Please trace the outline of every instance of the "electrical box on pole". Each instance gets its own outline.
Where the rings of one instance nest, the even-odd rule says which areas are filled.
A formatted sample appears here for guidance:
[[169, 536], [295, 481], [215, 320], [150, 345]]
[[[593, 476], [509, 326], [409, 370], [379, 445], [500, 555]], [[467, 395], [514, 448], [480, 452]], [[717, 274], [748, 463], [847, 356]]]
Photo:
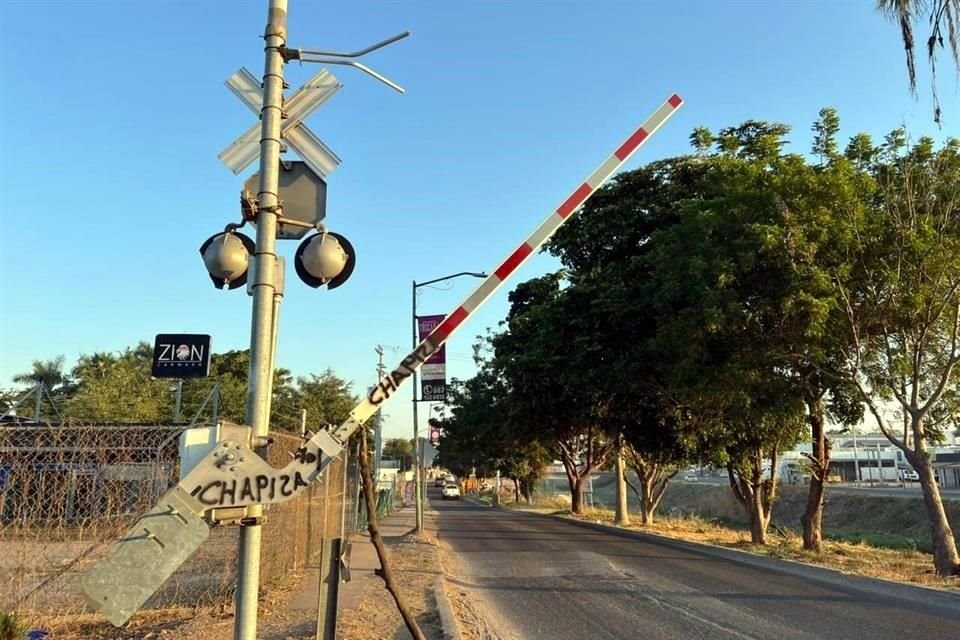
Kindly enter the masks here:
[[[281, 162], [279, 174], [279, 198], [282, 202], [283, 220], [278, 221], [277, 239], [300, 239], [326, 217], [327, 182], [303, 161]], [[255, 226], [259, 173], [255, 173], [245, 181], [241, 199], [241, 206], [243, 217]], [[303, 226], [284, 223], [285, 219], [300, 222]]]

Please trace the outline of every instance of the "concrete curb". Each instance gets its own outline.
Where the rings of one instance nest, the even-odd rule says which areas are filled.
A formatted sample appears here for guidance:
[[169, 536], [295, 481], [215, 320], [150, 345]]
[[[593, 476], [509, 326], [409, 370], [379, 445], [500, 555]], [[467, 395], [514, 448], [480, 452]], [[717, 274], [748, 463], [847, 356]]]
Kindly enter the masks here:
[[901, 601], [906, 600], [919, 605], [936, 608], [944, 608], [954, 612], [960, 607], [960, 594], [944, 589], [922, 585], [916, 585], [844, 573], [835, 569], [785, 559], [762, 556], [749, 552], [705, 543], [691, 542], [649, 532], [643, 532], [615, 526], [584, 521], [561, 515], [544, 514], [516, 509], [510, 510], [530, 516], [564, 521], [574, 526], [603, 532], [621, 537], [642, 540], [646, 542], [679, 549], [704, 556], [721, 558], [758, 569], [813, 581], [846, 591], [867, 592]]
[[457, 619], [446, 593], [445, 586], [445, 575], [441, 574], [438, 578], [435, 587], [435, 595], [443, 636], [445, 640], [462, 640], [462, 636]]
[[[463, 636], [455, 613], [446, 592], [446, 572], [443, 562], [443, 555], [437, 540], [436, 545], [437, 558], [440, 568], [440, 573], [434, 586], [434, 591], [437, 608], [444, 640], [462, 640]], [[437, 512], [427, 501], [429, 506], [424, 511], [433, 518], [437, 517]]]

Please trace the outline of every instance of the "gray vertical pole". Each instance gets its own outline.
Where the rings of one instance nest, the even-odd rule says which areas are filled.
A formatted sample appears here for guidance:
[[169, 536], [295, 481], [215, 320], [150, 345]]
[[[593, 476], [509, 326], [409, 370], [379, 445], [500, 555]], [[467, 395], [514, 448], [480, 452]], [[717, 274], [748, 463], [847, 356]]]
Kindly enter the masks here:
[[[416, 369], [412, 375], [413, 417], [413, 475], [415, 499], [415, 531], [421, 532], [423, 528], [423, 508], [420, 485], [420, 472], [418, 460], [418, 404], [417, 400], [418, 376]], [[416, 294], [417, 285], [413, 280], [412, 289], [412, 346], [415, 350], [418, 344], [417, 335]]]
[[307, 415], [307, 411], [304, 407], [301, 410], [301, 424], [300, 429], [301, 437], [305, 437], [306, 431]]
[[877, 455], [877, 462], [878, 466], [879, 480], [881, 484], [885, 483], [885, 480], [883, 472], [883, 465], [881, 457], [882, 453], [881, 451], [880, 444], [876, 442], [875, 447]]
[[182, 379], [178, 378], [177, 381], [173, 422], [175, 425], [180, 423], [182, 396], [183, 383]]
[[323, 479], [325, 497], [324, 502], [323, 529], [321, 539], [321, 546], [319, 574], [316, 640], [335, 640], [339, 576], [339, 538], [330, 535], [329, 517], [330, 513], [330, 488], [333, 478], [328, 472]]
[[853, 439], [853, 445], [855, 468], [855, 480], [856, 486], [860, 486], [860, 472], [858, 451], [856, 433], [856, 426], [851, 427], [852, 431]]
[[219, 411], [220, 389], [220, 384], [218, 381], [215, 385], [214, 390], [212, 401], [212, 416], [213, 420], [212, 423], [215, 427], [219, 422]]
[[34, 418], [35, 422], [40, 422], [41, 414], [41, 406], [43, 390], [45, 383], [41, 381], [37, 383], [35, 388], [36, 392], [35, 405], [35, 413]]
[[[379, 474], [381, 466], [382, 452], [382, 412], [378, 412], [375, 417], [374, 450], [374, 483], [379, 483]], [[383, 358], [384, 352], [382, 347], [379, 344], [375, 350], [378, 355], [377, 379], [380, 380], [385, 376], [385, 370]]]
[[[280, 203], [278, 194], [283, 94], [283, 72], [284, 60], [281, 49], [286, 43], [287, 0], [269, 0], [267, 24], [264, 35], [265, 45], [265, 69], [263, 79], [263, 100], [261, 112], [261, 129], [258, 207], [251, 329], [250, 363], [246, 404], [246, 417], [255, 437], [265, 437], [268, 433], [273, 374], [272, 370], [273, 332], [277, 276], [275, 254], [277, 219]], [[248, 525], [241, 526], [236, 597], [235, 640], [255, 640], [257, 625], [257, 609], [259, 585], [262, 506], [256, 505], [247, 508]]]

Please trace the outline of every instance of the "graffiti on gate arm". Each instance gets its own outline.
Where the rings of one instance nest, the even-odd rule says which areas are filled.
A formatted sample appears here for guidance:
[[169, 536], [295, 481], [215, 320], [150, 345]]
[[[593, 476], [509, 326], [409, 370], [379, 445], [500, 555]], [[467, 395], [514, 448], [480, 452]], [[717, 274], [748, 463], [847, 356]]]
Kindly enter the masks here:
[[190, 492], [202, 505], [213, 507], [225, 507], [234, 506], [240, 503], [245, 504], [271, 502], [279, 497], [288, 498], [301, 488], [310, 485], [299, 470], [291, 473], [272, 476], [261, 474], [240, 479], [222, 480], [214, 480], [202, 485], [198, 485]]
[[429, 337], [411, 353], [405, 357], [398, 367], [391, 372], [373, 388], [369, 392], [367, 398], [374, 405], [379, 405], [391, 397], [405, 379], [411, 376], [439, 347]]
[[303, 487], [309, 486], [311, 479], [305, 477], [304, 473], [310, 474], [310, 465], [316, 464], [322, 470], [322, 457], [302, 446], [293, 454], [293, 458], [304, 466], [293, 471], [276, 474], [258, 474], [241, 478], [214, 480], [196, 486], [190, 493], [194, 497], [203, 505], [211, 507], [227, 507], [242, 504], [268, 503], [289, 498]]

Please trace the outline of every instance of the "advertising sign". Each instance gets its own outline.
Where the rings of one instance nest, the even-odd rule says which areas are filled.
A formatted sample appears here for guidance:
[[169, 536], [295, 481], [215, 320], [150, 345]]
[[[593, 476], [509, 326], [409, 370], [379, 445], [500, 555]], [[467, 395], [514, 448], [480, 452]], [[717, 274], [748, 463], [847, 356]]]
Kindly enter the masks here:
[[203, 334], [157, 334], [155, 341], [152, 364], [152, 376], [156, 378], [182, 378], [205, 377], [209, 374], [210, 358], [210, 336]]
[[[425, 401], [431, 401], [446, 402], [445, 344], [426, 360], [421, 368], [421, 391], [420, 400]], [[424, 339], [445, 319], [445, 315], [430, 315], [417, 317], [420, 342]]]

